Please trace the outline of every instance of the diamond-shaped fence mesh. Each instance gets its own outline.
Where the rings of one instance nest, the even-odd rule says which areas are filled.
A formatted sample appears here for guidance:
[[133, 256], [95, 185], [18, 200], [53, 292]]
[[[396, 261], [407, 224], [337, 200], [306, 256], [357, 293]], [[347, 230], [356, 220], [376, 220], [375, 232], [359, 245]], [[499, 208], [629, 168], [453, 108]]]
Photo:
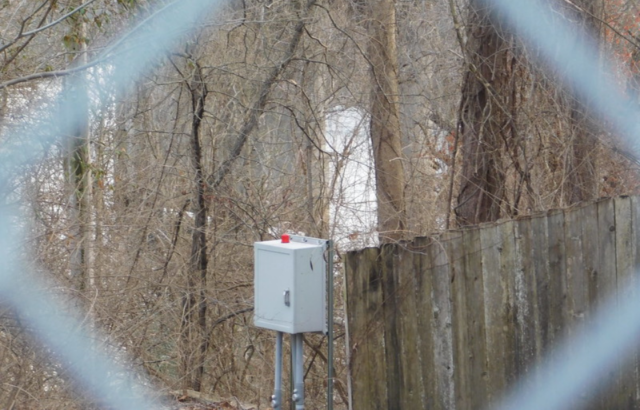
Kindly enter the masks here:
[[[112, 353], [94, 348], [88, 331], [83, 331], [80, 322], [68, 318], [69, 307], [61, 304], [46, 291], [42, 279], [33, 273], [34, 267], [16, 244], [23, 228], [18, 206], [7, 200], [2, 206], [0, 216], [0, 258], [3, 262], [0, 272], [0, 295], [34, 331], [36, 337], [92, 396], [98, 402], [108, 408], [129, 409], [157, 408], [146, 381], [120, 365]], [[599, 51], [568, 21], [558, 22], [545, 1], [529, 0], [485, 0], [485, 6], [495, 8], [516, 31], [539, 51], [543, 65], [552, 65], [561, 74], [567, 85], [615, 128], [615, 132], [624, 137], [629, 147], [635, 147], [640, 129], [638, 108], [620, 95], [612, 81], [612, 69], [600, 61], [614, 61], [599, 57]], [[597, 390], [601, 379], [597, 376], [619, 363], [614, 359], [620, 352], [631, 350], [640, 335], [640, 299], [619, 297], [604, 307], [588, 328], [555, 352], [541, 368], [521, 383], [499, 408], [510, 409], [566, 409], [572, 396], [586, 389]], [[152, 14], [140, 28], [123, 37], [99, 56], [95, 67], [102, 67], [103, 77], [100, 84], [111, 89], [123, 88], [134, 81], [169, 47], [194, 26], [199, 17], [212, 12], [218, 0], [183, 0], [174, 2]], [[69, 98], [61, 92], [56, 104], [30, 116], [30, 121], [0, 146], [0, 188], [4, 188], [3, 197], [8, 198], [8, 186], [24, 166], [37, 161], [48, 147], [64, 135], [69, 135], [83, 115]], [[90, 104], [108, 104], [96, 98]]]
[[[575, 398], [587, 392], [592, 395], [604, 388], [604, 375], [620, 365], [619, 354], [632, 354], [640, 335], [640, 300], [636, 297], [638, 289], [636, 282], [618, 287], [628, 291], [601, 307], [599, 313], [583, 331], [567, 341], [548, 357], [543, 365], [519, 384], [497, 408], [506, 409], [565, 409], [575, 405]], [[600, 52], [590, 37], [566, 18], [560, 25], [548, 2], [533, 0], [529, 1], [492, 0], [485, 3], [490, 7], [495, 7], [503, 13], [508, 24], [526, 40], [540, 51], [541, 63], [551, 66], [562, 74], [564, 83], [583, 101], [593, 108], [594, 114], [607, 121], [624, 140], [631, 155], [637, 158], [637, 142], [640, 132], [638, 107], [620, 92], [620, 88], [614, 82], [614, 69], [611, 65], [615, 58], [600, 58]]]
[[[82, 105], [63, 91], [53, 103], [38, 112], [31, 113], [29, 120], [3, 143], [0, 149], [0, 187], [4, 201], [0, 209], [0, 258], [3, 262], [0, 272], [0, 299], [14, 309], [21, 321], [29, 327], [48, 352], [73, 376], [75, 382], [104, 408], [123, 409], [159, 409], [144, 380], [120, 365], [122, 359], [107, 351], [101, 351], [90, 342], [99, 336], [82, 329], [80, 320], [72, 320], [68, 313], [70, 308], [54, 298], [45, 288], [43, 279], [32, 273], [34, 267], [18, 245], [24, 225], [19, 215], [19, 204], [13, 204], [9, 188], [23, 167], [38, 160], [47, 149], [66, 135], [70, 135], [86, 113], [82, 112]], [[97, 58], [94, 70], [102, 70], [101, 85], [111, 90], [123, 89], [133, 82], [174, 43], [196, 26], [200, 18], [212, 12], [219, 0], [182, 0], [173, 2], [155, 11], [134, 30], [116, 42]], [[89, 103], [95, 108], [109, 103], [95, 96]]]

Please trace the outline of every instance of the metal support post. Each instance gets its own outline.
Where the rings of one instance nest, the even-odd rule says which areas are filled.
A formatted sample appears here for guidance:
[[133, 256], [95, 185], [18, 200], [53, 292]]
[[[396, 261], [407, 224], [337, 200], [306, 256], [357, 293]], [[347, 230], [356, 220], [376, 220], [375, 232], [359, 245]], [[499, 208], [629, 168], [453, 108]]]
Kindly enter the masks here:
[[327, 357], [327, 365], [328, 369], [327, 374], [327, 410], [333, 410], [333, 388], [334, 386], [333, 371], [334, 339], [333, 331], [334, 319], [334, 290], [333, 271], [334, 245], [333, 240], [328, 240], [327, 243], [328, 250], [327, 255], [327, 288], [328, 298], [327, 305], [327, 336], [328, 340]]
[[295, 404], [295, 410], [304, 410], [305, 406], [304, 385], [304, 372], [303, 349], [303, 333], [293, 335], [293, 345], [295, 346], [294, 357], [294, 390], [292, 400]]
[[274, 393], [272, 396], [271, 405], [274, 410], [281, 410], [282, 398], [282, 368], [283, 356], [282, 352], [283, 338], [283, 332], [276, 332], [276, 341], [275, 364], [275, 384]]
[[[290, 334], [290, 344], [289, 367], [290, 370], [289, 375], [289, 398], [292, 399], [294, 392], [294, 387], [295, 381], [294, 383], [295, 367], [295, 348], [296, 350], [295, 341], [295, 334]], [[293, 400], [289, 400], [290, 405], [288, 410], [295, 410], [295, 404]]]

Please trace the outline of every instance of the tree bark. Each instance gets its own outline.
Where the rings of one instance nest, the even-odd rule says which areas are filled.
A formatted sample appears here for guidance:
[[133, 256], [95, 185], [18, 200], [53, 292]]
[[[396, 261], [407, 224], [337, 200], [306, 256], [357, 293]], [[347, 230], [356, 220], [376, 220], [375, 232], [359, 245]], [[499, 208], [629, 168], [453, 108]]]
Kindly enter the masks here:
[[[70, 236], [74, 238], [75, 244], [70, 260], [70, 272], [79, 291], [92, 290], [95, 283], [93, 261], [93, 247], [95, 234], [93, 216], [93, 192], [90, 143], [89, 116], [89, 99], [86, 73], [81, 71], [77, 74], [70, 76], [65, 83], [66, 95], [76, 108], [72, 114], [71, 120], [74, 125], [74, 130], [67, 140], [65, 163], [69, 191], [69, 208], [74, 225]], [[86, 28], [82, 19], [76, 16], [70, 19], [72, 26], [68, 35], [72, 67], [86, 64], [87, 60], [85, 35]]]
[[185, 388], [201, 391], [204, 376], [206, 352], [208, 347], [207, 338], [207, 307], [206, 296], [207, 274], [208, 265], [206, 232], [207, 218], [207, 208], [205, 198], [206, 191], [202, 160], [202, 151], [200, 139], [201, 128], [208, 91], [203, 78], [201, 67], [196, 61], [192, 80], [189, 87], [192, 101], [191, 161], [194, 172], [194, 187], [192, 205], [192, 212], [194, 216], [194, 228], [192, 232], [192, 246], [190, 255], [186, 294], [183, 300], [183, 315], [182, 335], [185, 348], [183, 361], [184, 381]]
[[[570, 122], [571, 126], [570, 145], [565, 161], [565, 175], [563, 188], [565, 204], [570, 205], [596, 198], [598, 186], [596, 171], [596, 136], [597, 128], [595, 122], [591, 119], [589, 103], [580, 101], [575, 98], [570, 98]], [[575, 19], [580, 30], [576, 35], [588, 35], [600, 42], [600, 23], [598, 17], [602, 15], [602, 2], [598, 0], [575, 0], [572, 5], [568, 15]]]
[[309, 15], [312, 6], [315, 4], [316, 0], [307, 0], [301, 13], [288, 47], [284, 55], [279, 63], [273, 67], [267, 78], [262, 83], [258, 97], [247, 114], [244, 124], [238, 133], [234, 144], [228, 157], [218, 168], [218, 169], [207, 178], [207, 185], [214, 190], [218, 188], [224, 179], [231, 172], [231, 167], [239, 157], [250, 135], [256, 127], [270, 96], [272, 86], [277, 82], [281, 75], [287, 68], [293, 59], [297, 50], [305, 30], [306, 19]]
[[367, 57], [370, 63], [371, 81], [370, 136], [373, 149], [377, 196], [377, 209], [379, 238], [381, 243], [399, 240], [405, 235], [406, 224], [405, 183], [399, 110], [398, 62], [396, 40], [396, 22], [395, 5], [393, 0], [372, 0], [365, 5], [368, 14], [367, 29], [369, 37], [367, 48]]
[[510, 43], [492, 22], [490, 11], [478, 0], [472, 0], [468, 17], [466, 57], [467, 67], [462, 92], [459, 125], [461, 141], [462, 171], [456, 209], [457, 221], [460, 226], [470, 225], [496, 220], [501, 216], [505, 191], [505, 173], [502, 168], [500, 155], [505, 141], [509, 139], [507, 128], [510, 118], [507, 108], [513, 85], [511, 81], [512, 74], [509, 69], [514, 66], [515, 56], [509, 52]]

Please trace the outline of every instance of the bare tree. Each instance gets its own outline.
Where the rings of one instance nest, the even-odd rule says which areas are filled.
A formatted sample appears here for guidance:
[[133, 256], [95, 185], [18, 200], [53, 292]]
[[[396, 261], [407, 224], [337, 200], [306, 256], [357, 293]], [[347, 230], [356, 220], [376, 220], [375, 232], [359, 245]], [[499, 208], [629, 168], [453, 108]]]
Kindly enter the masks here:
[[[466, 72], [461, 97], [458, 137], [460, 149], [461, 170], [456, 210], [458, 225], [471, 225], [556, 206], [565, 206], [596, 197], [598, 193], [598, 167], [611, 153], [607, 148], [598, 150], [608, 144], [597, 129], [589, 111], [589, 103], [580, 103], [572, 91], [564, 88], [556, 73], [546, 73], [530, 64], [529, 57], [537, 52], [523, 43], [503, 25], [497, 11], [482, 0], [469, 2], [466, 33], [459, 32], [459, 40], [465, 53]], [[562, 10], [558, 15], [577, 21], [581, 29], [574, 32], [577, 37], [588, 32], [598, 38], [602, 2], [585, 2], [569, 4], [570, 11]], [[540, 121], [548, 111], [555, 113], [550, 121]], [[563, 4], [550, 3], [550, 6], [564, 8]]]
[[[65, 166], [68, 181], [69, 197], [69, 208], [72, 220], [77, 222], [72, 236], [75, 243], [70, 262], [70, 275], [76, 279], [79, 291], [92, 290], [95, 282], [93, 264], [94, 229], [93, 212], [93, 179], [91, 165], [91, 147], [88, 79], [86, 72], [81, 71], [65, 79], [65, 85], [70, 101], [73, 101], [78, 113], [74, 118], [74, 132], [67, 140], [68, 145]], [[85, 23], [80, 12], [67, 18], [70, 23], [69, 30], [65, 37], [64, 45], [69, 53], [70, 67], [86, 65], [88, 61], [87, 52], [87, 32]], [[75, 10], [81, 2], [76, 2], [71, 5]]]
[[[576, 96], [570, 101], [571, 143], [572, 149], [567, 153], [565, 163], [565, 171], [566, 175], [564, 192], [566, 204], [568, 205], [596, 198], [598, 185], [597, 179], [596, 160], [598, 131], [594, 115], [589, 108], [591, 103], [580, 101]], [[601, 37], [601, 23], [604, 12], [604, 3], [599, 0], [582, 0], [571, 3], [566, 15], [574, 20], [580, 29], [576, 35], [594, 39], [599, 44]]]
[[[145, 76], [123, 90], [89, 86], [112, 104], [88, 114], [77, 134], [75, 147], [52, 147], [46, 159], [16, 183], [15, 193], [31, 201], [30, 243], [56, 285], [53, 290], [91, 310], [91, 325], [108, 335], [100, 341], [118, 348], [163, 390], [197, 390], [204, 395], [235, 396], [262, 408], [273, 384], [273, 334], [252, 326], [252, 244], [287, 231], [334, 238], [340, 251], [446, 228], [447, 211], [454, 209], [444, 194], [458, 192], [457, 214], [461, 225], [545, 210], [597, 195], [627, 193], [640, 186], [629, 161], [611, 153], [610, 144], [588, 119], [588, 106], [572, 106], [572, 95], [558, 87], [557, 74], [544, 74], [527, 62], [536, 51], [519, 44], [517, 38], [493, 23], [491, 12], [478, 1], [452, 0], [455, 17], [463, 10], [467, 19], [452, 20], [445, 2], [300, 0], [291, 2], [248, 0], [227, 3], [214, 20], [204, 20], [183, 42], [167, 52]], [[69, 55], [77, 55], [81, 45], [89, 56], [121, 31], [134, 11], [145, 16], [150, 1], [45, 1], [35, 2], [0, 2], [3, 49], [1, 78], [0, 129], [4, 136], [31, 105], [66, 86], [61, 78], [76, 75], [92, 79], [92, 62], [70, 66]], [[28, 344], [23, 327], [9, 311], [0, 311], [0, 408], [84, 408], [59, 365]], [[327, 340], [316, 334], [306, 339], [306, 376], [309, 408], [323, 407]], [[93, 250], [95, 288], [81, 286], [70, 277], [74, 249]], [[335, 408], [346, 409], [348, 360], [338, 348]], [[93, 212], [93, 222], [68, 209], [72, 185], [73, 203]], [[585, 16], [567, 2], [553, 2], [555, 8], [572, 11], [574, 20]], [[342, 344], [345, 336], [343, 317], [337, 317], [335, 333]], [[76, 202], [88, 198], [86, 190], [94, 190], [89, 205]], [[335, 284], [341, 286], [341, 271], [335, 271]], [[586, 10], [590, 2], [572, 2]]]
[[190, 60], [188, 65], [193, 68], [188, 85], [188, 89], [191, 96], [191, 151], [190, 155], [194, 178], [193, 185], [193, 196], [191, 209], [193, 213], [194, 221], [187, 285], [182, 307], [183, 311], [182, 336], [187, 346], [194, 345], [196, 351], [183, 359], [183, 387], [201, 391], [207, 350], [207, 302], [206, 297], [208, 262], [206, 230], [208, 213], [205, 198], [205, 175], [203, 169], [203, 158], [201, 138], [203, 120], [208, 92], [200, 64], [196, 61]]
[[382, 243], [401, 239], [405, 234], [406, 226], [405, 181], [399, 106], [398, 61], [396, 38], [396, 21], [395, 2], [391, 0], [375, 0], [367, 2], [365, 6], [367, 31], [369, 38], [367, 45], [367, 56], [371, 71], [370, 134], [373, 148], [378, 204], [378, 218], [379, 236]]
[[462, 166], [461, 179], [456, 209], [457, 220], [460, 225], [471, 225], [487, 221], [497, 220], [501, 214], [505, 195], [505, 174], [500, 157], [506, 141], [512, 141], [517, 131], [512, 125], [511, 108], [516, 90], [514, 82], [515, 78], [513, 69], [516, 57], [512, 50], [513, 42], [509, 34], [499, 29], [492, 18], [492, 12], [485, 3], [479, 0], [470, 0], [465, 49], [467, 70], [465, 74], [461, 98], [459, 130]]

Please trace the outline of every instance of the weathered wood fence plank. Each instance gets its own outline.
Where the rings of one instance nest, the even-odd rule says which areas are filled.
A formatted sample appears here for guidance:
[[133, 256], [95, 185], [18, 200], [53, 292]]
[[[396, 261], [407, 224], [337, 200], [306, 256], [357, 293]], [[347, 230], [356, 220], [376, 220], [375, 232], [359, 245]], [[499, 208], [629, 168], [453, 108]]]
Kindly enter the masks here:
[[382, 302], [383, 314], [384, 349], [387, 373], [392, 376], [386, 378], [387, 386], [387, 409], [400, 408], [400, 394], [402, 379], [403, 381], [402, 369], [400, 365], [400, 349], [398, 332], [399, 328], [398, 318], [397, 289], [397, 280], [395, 276], [394, 268], [397, 244], [388, 244], [381, 247], [379, 265], [382, 271], [382, 292], [383, 300]]
[[[614, 204], [611, 199], [604, 199], [596, 203], [598, 216], [598, 239], [597, 278], [597, 288], [596, 309], [604, 304], [610, 298], [615, 297], [615, 293], [617, 289], [616, 266], [615, 255], [616, 257], [615, 236], [615, 221]], [[616, 373], [607, 373], [602, 375], [603, 381], [609, 388], [615, 390], [618, 377]], [[614, 403], [607, 394], [602, 395], [602, 409], [612, 409], [617, 408], [618, 403]]]
[[433, 289], [432, 285], [433, 271], [433, 265], [431, 257], [431, 247], [434, 246], [432, 238], [419, 238], [414, 241], [414, 250], [415, 254], [413, 259], [416, 307], [416, 318], [418, 333], [417, 343], [420, 351], [420, 364], [424, 389], [423, 408], [438, 409], [436, 397], [435, 355], [434, 342], [435, 333], [433, 325]]
[[565, 319], [568, 325], [568, 333], [572, 334], [571, 330], [583, 321], [588, 307], [588, 287], [584, 273], [585, 269], [583, 260], [582, 229], [581, 214], [578, 208], [565, 212], [565, 240], [566, 264], [567, 302], [565, 306]]
[[615, 222], [614, 203], [610, 198], [596, 202], [598, 217], [598, 239], [599, 241], [597, 267], [598, 275], [597, 298], [598, 302], [604, 302], [610, 297], [614, 296], [617, 289], [616, 272], [615, 268], [616, 264], [615, 258], [616, 254], [615, 239]]
[[452, 302], [452, 330], [454, 383], [455, 387], [455, 401], [459, 408], [468, 408], [473, 403], [472, 398], [471, 359], [469, 332], [467, 297], [467, 278], [465, 274], [464, 246], [462, 232], [451, 232], [445, 244], [450, 266]]
[[485, 407], [488, 403], [487, 377], [488, 373], [488, 361], [486, 341], [486, 336], [484, 288], [484, 282], [482, 262], [482, 250], [480, 238], [480, 231], [476, 229], [463, 231], [464, 265], [465, 293], [464, 297], [467, 305], [467, 320], [468, 356], [461, 359], [468, 359], [469, 368], [470, 390], [469, 407], [459, 407], [470, 409], [480, 409]]
[[386, 382], [388, 375], [385, 357], [385, 348], [383, 315], [382, 272], [379, 266], [379, 250], [374, 248], [369, 248], [352, 255], [347, 260], [347, 269], [354, 272], [347, 281], [348, 287], [348, 310], [354, 318], [359, 317], [360, 321], [354, 320], [350, 321], [352, 359], [350, 365], [353, 382], [353, 400], [359, 406], [365, 406], [370, 409], [387, 409], [388, 396]]
[[413, 269], [415, 252], [407, 248], [403, 243], [396, 248], [396, 265], [395, 273], [397, 280], [396, 304], [398, 304], [399, 322], [400, 365], [402, 370], [402, 381], [400, 393], [400, 408], [421, 408], [424, 393], [419, 345], [417, 341], [419, 337], [416, 318], [417, 308]]
[[583, 273], [587, 287], [587, 310], [585, 314], [586, 319], [591, 317], [596, 308], [598, 297], [598, 265], [599, 243], [597, 206], [591, 205], [582, 207], [577, 210], [580, 223], [582, 230], [581, 237], [583, 258], [582, 262], [584, 269]]
[[[633, 252], [632, 261], [631, 283], [637, 287], [640, 280], [640, 274], [639, 270], [640, 266], [640, 251], [638, 248], [640, 245], [640, 198], [636, 197], [631, 197], [631, 202], [632, 232], [631, 247]], [[633, 372], [635, 379], [635, 396], [636, 398], [640, 397], [640, 346], [638, 346], [635, 351], [635, 359], [633, 362], [631, 372]], [[631, 296], [634, 297], [640, 297], [637, 293]]]
[[450, 284], [451, 275], [445, 237], [437, 238], [437, 240], [431, 248], [433, 261], [433, 310], [435, 361], [436, 388], [437, 408], [446, 409], [455, 409], [455, 394], [453, 376], [453, 360], [452, 331], [451, 327], [452, 319]]
[[[600, 283], [599, 273], [601, 268], [600, 263], [600, 242], [603, 236], [599, 234], [598, 211], [598, 204], [591, 204], [580, 208], [576, 211], [580, 214], [579, 220], [581, 221], [582, 233], [583, 262], [584, 270], [583, 274], [587, 283], [588, 306], [585, 315], [587, 320], [592, 318], [602, 297], [600, 294]], [[584, 408], [594, 410], [607, 409], [608, 401], [606, 395], [599, 394], [595, 397], [589, 398], [591, 405]], [[583, 395], [590, 392], [582, 392]]]
[[535, 263], [532, 252], [532, 229], [531, 218], [524, 218], [514, 223], [514, 232], [516, 251], [515, 293], [516, 315], [516, 371], [518, 375], [529, 374], [533, 369], [535, 364], [536, 342], [536, 322], [535, 307], [536, 287], [534, 267]]
[[[623, 299], [628, 295], [632, 288], [631, 286], [633, 275], [635, 252], [633, 245], [633, 222], [631, 204], [631, 199], [628, 197], [623, 197], [612, 200], [615, 211], [614, 218], [615, 250], [615, 264], [617, 292], [619, 299]], [[615, 397], [612, 401], [618, 409], [623, 408], [633, 408], [637, 383], [637, 375], [632, 366], [627, 364], [638, 362], [635, 353], [630, 356], [626, 355], [619, 358], [621, 367], [625, 370], [618, 374], [617, 385], [614, 391]]]
[[500, 229], [495, 225], [481, 227], [480, 240], [482, 248], [482, 270], [484, 282], [485, 326], [487, 354], [488, 359], [487, 379], [489, 398], [489, 402], [495, 401], [503, 392], [508, 384], [505, 375], [505, 350], [506, 342], [505, 335], [506, 331], [504, 319], [507, 306], [507, 295], [501, 275], [500, 268], [500, 254], [502, 250], [502, 241]]
[[520, 269], [515, 239], [514, 227], [514, 223], [504, 223], [498, 225], [501, 239], [500, 252], [500, 279], [503, 289], [502, 333], [503, 347], [504, 379], [506, 383], [503, 390], [500, 395], [506, 393], [506, 388], [516, 381], [519, 373], [518, 364], [522, 358], [518, 348], [517, 337], [517, 321], [518, 307], [516, 301], [516, 279], [518, 270]]
[[547, 339], [545, 345], [545, 350], [555, 347], [564, 335], [564, 305], [566, 301], [566, 257], [564, 226], [564, 213], [561, 211], [553, 211], [548, 214], [547, 221], [548, 252], [547, 256], [549, 270], [547, 275], [549, 296], [547, 300], [549, 312], [548, 322], [545, 324], [547, 328]]
[[546, 218], [538, 218], [534, 224], [532, 220], [532, 247], [533, 269], [535, 277], [534, 282], [535, 295], [533, 295], [533, 302], [535, 306], [534, 313], [535, 343], [535, 364], [542, 364], [543, 354], [549, 346], [548, 324], [550, 320], [549, 286], [550, 286], [549, 280], [548, 235], [548, 226]]
[[[563, 319], [565, 323], [566, 331], [564, 334], [568, 336], [573, 336], [573, 330], [582, 323], [587, 310], [588, 289], [584, 272], [581, 217], [580, 209], [571, 209], [564, 212], [565, 230], [565, 246], [566, 302], [563, 306]], [[584, 407], [587, 391], [583, 391], [579, 396], [574, 398], [573, 407]]]

